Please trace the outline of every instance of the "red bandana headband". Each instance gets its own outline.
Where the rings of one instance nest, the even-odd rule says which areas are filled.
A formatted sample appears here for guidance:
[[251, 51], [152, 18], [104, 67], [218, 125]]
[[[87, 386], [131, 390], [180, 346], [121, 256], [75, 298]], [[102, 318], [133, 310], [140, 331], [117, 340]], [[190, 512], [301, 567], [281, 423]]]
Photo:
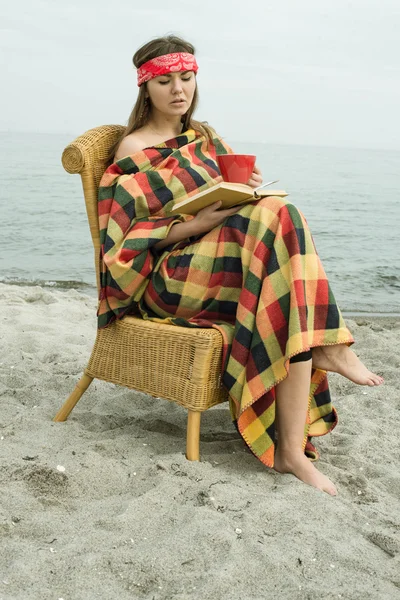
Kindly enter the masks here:
[[189, 53], [173, 53], [157, 57], [148, 61], [138, 68], [137, 73], [137, 84], [139, 87], [144, 83], [158, 76], [173, 72], [186, 71], [192, 71], [197, 74], [198, 66], [194, 55]]

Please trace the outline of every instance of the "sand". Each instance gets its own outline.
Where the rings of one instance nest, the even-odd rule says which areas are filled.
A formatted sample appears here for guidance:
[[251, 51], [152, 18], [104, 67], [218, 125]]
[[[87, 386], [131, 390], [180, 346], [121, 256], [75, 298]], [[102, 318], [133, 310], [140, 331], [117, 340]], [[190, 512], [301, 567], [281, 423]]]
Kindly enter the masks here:
[[201, 463], [185, 460], [186, 412], [175, 404], [95, 380], [64, 424], [51, 421], [86, 367], [95, 335], [95, 299], [73, 290], [63, 291], [1, 284], [0, 289], [1, 322], [0, 395], [1, 507], [0, 600], [84, 600], [101, 599], [198, 600], [327, 599], [400, 598], [400, 545], [399, 414], [400, 318], [353, 318], [347, 322], [357, 341], [354, 349], [369, 366], [385, 377], [386, 385], [376, 388], [359, 387], [336, 375], [330, 375], [332, 397], [339, 414], [339, 425], [332, 433], [316, 441], [322, 456], [318, 467], [336, 482], [340, 494], [333, 498], [300, 482], [291, 475], [280, 475], [264, 467], [245, 448], [230, 419], [226, 403], [202, 415]]

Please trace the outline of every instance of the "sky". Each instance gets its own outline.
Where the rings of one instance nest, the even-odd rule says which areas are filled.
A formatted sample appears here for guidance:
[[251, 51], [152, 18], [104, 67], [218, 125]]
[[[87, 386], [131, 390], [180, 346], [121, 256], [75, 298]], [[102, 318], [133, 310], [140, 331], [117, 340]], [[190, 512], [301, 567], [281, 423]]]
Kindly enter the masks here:
[[0, 131], [67, 133], [75, 136], [93, 127], [109, 123], [126, 123], [137, 96], [136, 72], [132, 64], [132, 56], [139, 46], [156, 37], [174, 33], [194, 44], [199, 65], [198, 80], [200, 103], [195, 118], [207, 121], [229, 141], [258, 142], [365, 148], [400, 149], [400, 2], [396, 0], [195, 0], [154, 0], [147, 2], [132, 0], [21, 0], [14, 2], [0, 0], [0, 42], [1, 92]]

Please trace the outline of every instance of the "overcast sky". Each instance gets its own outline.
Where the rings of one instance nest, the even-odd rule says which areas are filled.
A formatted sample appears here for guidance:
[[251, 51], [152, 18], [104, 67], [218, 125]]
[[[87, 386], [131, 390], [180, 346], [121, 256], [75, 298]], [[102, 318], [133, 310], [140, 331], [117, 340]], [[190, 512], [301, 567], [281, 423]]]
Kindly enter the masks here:
[[139, 1], [135, 0], [19, 0], [15, 2], [0, 0], [0, 44], [1, 92], [0, 131], [64, 132], [75, 135], [95, 126], [108, 123], [125, 123], [137, 96], [136, 76], [131, 60], [136, 49], [151, 38], [173, 32], [195, 44], [199, 66], [198, 79], [200, 102], [196, 117], [207, 121], [229, 140], [400, 149], [400, 0], [174, 0]]

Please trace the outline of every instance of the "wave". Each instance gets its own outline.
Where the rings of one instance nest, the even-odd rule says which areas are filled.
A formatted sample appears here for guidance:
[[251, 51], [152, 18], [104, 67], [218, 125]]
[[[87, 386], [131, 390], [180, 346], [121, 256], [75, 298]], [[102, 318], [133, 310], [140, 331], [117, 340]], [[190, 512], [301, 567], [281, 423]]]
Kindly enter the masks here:
[[95, 286], [80, 280], [64, 280], [30, 279], [26, 279], [14, 277], [0, 277], [0, 283], [19, 286], [38, 286], [48, 288], [59, 289], [63, 290], [74, 289], [86, 293], [90, 295], [97, 294], [97, 290]]
[[390, 288], [399, 289], [400, 289], [400, 277], [396, 275], [390, 275], [379, 273], [378, 272], [377, 277], [378, 279], [381, 284], [384, 284]]

